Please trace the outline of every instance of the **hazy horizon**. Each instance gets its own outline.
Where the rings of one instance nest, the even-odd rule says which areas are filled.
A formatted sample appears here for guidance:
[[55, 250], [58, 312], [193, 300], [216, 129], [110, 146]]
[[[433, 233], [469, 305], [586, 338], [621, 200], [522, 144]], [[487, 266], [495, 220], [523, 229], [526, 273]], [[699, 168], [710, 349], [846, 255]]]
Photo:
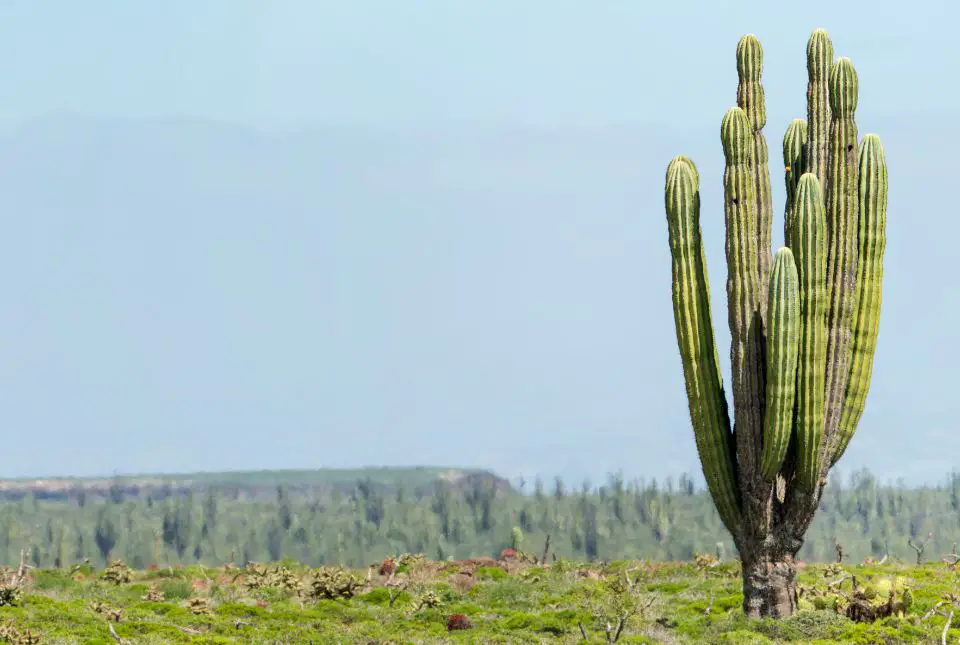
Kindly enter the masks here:
[[381, 0], [359, 3], [211, 0], [203, 5], [176, 0], [159, 7], [106, 2], [90, 4], [9, 2], [0, 8], [0, 53], [8, 62], [0, 81], [0, 209], [9, 215], [0, 260], [7, 287], [0, 323], [0, 402], [10, 455], [0, 477], [418, 465], [487, 468], [501, 475], [599, 481], [620, 470], [627, 479], [699, 474], [670, 307], [670, 265], [662, 194], [665, 165], [675, 153], [691, 156], [700, 168], [714, 322], [729, 396], [719, 124], [736, 93], [735, 46], [741, 34], [756, 33], [764, 47], [768, 139], [774, 195], [774, 244], [782, 243], [783, 182], [779, 159], [781, 137], [790, 119], [804, 114], [806, 39], [815, 26], [829, 30], [838, 54], [852, 57], [860, 79], [859, 132], [881, 134], [890, 168], [890, 199], [883, 307], [872, 387], [858, 432], [838, 468], [846, 474], [865, 466], [880, 479], [937, 484], [951, 471], [960, 442], [952, 416], [953, 333], [960, 309], [947, 280], [958, 223], [938, 201], [950, 171], [943, 142], [953, 138], [960, 94], [944, 80], [960, 58], [949, 33], [960, 10], [944, 2], [921, 2], [892, 21], [878, 4], [812, 2], [803, 15], [751, 1], [730, 9], [701, 1], [673, 6], [553, 2], [453, 4], [432, 0], [404, 8]]

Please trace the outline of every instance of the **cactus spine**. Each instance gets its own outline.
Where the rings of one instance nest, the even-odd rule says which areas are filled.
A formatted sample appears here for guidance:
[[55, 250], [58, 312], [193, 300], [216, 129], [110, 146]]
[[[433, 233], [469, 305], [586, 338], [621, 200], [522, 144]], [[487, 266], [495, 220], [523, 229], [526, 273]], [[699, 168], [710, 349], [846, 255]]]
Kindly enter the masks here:
[[848, 58], [833, 59], [833, 45], [825, 30], [813, 31], [807, 45], [807, 119], [794, 119], [782, 139], [787, 203], [784, 208], [784, 244], [771, 264], [770, 234], [772, 213], [767, 145], [762, 132], [766, 119], [762, 74], [763, 51], [755, 35], [744, 36], [737, 45], [737, 106], [726, 111], [720, 127], [725, 163], [723, 180], [728, 306], [735, 424], [732, 432], [711, 321], [709, 290], [700, 226], [699, 174], [691, 159], [676, 156], [667, 168], [665, 197], [673, 272], [673, 306], [692, 425], [706, 480], [721, 518], [732, 534], [743, 563], [744, 611], [750, 616], [788, 616], [796, 610], [794, 561], [823, 491], [828, 470], [845, 451], [864, 411], [878, 337], [887, 205], [887, 171], [883, 148], [877, 135], [867, 135], [859, 148], [854, 114], [858, 103], [858, 78]]

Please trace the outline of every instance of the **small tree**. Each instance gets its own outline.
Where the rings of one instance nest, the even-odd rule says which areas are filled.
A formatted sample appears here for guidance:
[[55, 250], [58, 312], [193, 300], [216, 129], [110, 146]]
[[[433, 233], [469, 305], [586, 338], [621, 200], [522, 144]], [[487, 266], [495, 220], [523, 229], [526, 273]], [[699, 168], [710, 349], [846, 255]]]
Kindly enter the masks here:
[[110, 554], [116, 545], [118, 535], [114, 524], [108, 516], [105, 508], [101, 508], [98, 514], [95, 530], [95, 543], [106, 565]]

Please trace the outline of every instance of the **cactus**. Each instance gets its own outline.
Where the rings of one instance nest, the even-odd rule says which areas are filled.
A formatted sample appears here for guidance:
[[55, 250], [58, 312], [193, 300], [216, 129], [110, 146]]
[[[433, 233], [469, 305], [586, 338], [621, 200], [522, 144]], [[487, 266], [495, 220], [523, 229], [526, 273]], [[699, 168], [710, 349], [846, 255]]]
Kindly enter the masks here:
[[845, 452], [864, 412], [878, 336], [886, 226], [887, 168], [880, 138], [871, 134], [858, 146], [855, 112], [858, 99], [858, 77], [850, 58], [833, 59], [833, 45], [826, 31], [816, 29], [807, 44], [807, 118], [791, 121], [782, 142], [787, 202], [784, 207], [784, 246], [771, 255], [772, 210], [767, 145], [762, 130], [766, 123], [762, 70], [763, 50], [755, 35], [744, 36], [736, 46], [737, 104], [726, 112], [720, 125], [725, 164], [723, 184], [734, 423], [731, 427], [711, 318], [709, 287], [700, 224], [700, 175], [692, 159], [678, 155], [667, 165], [665, 199], [672, 266], [674, 318], [694, 436], [709, 491], [740, 555], [744, 588], [744, 611], [750, 616], [785, 617], [797, 610], [795, 558], [815, 512], [830, 469]]
[[783, 140], [783, 155], [785, 167], [786, 201], [784, 215], [784, 234], [785, 246], [791, 247], [792, 207], [797, 186], [807, 164], [807, 145], [808, 129], [806, 119], [794, 119], [788, 127]]
[[796, 385], [800, 312], [798, 274], [793, 255], [789, 248], [784, 247], [778, 250], [774, 263], [769, 293], [766, 407], [764, 417], [763, 451], [761, 461], [761, 472], [766, 480], [772, 481], [779, 471], [785, 458], [793, 426]]
[[879, 325], [879, 313], [882, 297], [882, 265], [886, 242], [887, 172], [883, 149], [878, 135], [867, 134], [863, 139], [859, 154], [858, 176], [859, 184], [859, 202], [858, 267], [856, 287], [856, 313], [853, 323], [852, 363], [838, 433], [838, 445], [832, 457], [832, 466], [843, 455], [864, 410], [871, 375]]
[[813, 490], [818, 479], [819, 463], [819, 449], [823, 433], [824, 415], [824, 394], [826, 355], [826, 328], [825, 324], [826, 298], [826, 223], [822, 191], [815, 175], [806, 172], [800, 179], [795, 201], [793, 238], [800, 285], [800, 318], [796, 416], [797, 462], [795, 474], [797, 483], [806, 490]]

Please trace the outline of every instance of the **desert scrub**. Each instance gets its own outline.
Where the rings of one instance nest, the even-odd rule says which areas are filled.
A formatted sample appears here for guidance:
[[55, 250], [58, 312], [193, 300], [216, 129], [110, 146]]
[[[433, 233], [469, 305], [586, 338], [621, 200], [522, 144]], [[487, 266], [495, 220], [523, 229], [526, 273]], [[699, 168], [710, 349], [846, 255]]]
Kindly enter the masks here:
[[[32, 570], [23, 582], [20, 606], [0, 608], [0, 624], [9, 623], [14, 630], [42, 632], [42, 643], [115, 643], [108, 626], [129, 643], [334, 643], [404, 642], [435, 643], [465, 642], [492, 643], [607, 642], [607, 624], [613, 637], [620, 629], [619, 643], [937, 643], [947, 618], [939, 612], [960, 611], [960, 572], [940, 562], [911, 567], [900, 564], [811, 565], [803, 568], [797, 582], [802, 589], [827, 597], [836, 591], [854, 598], [853, 582], [876, 598], [893, 589], [910, 590], [913, 600], [902, 616], [893, 614], [868, 622], [857, 622], [833, 609], [803, 609], [784, 621], [748, 619], [743, 615], [736, 562], [703, 568], [694, 563], [621, 562], [606, 566], [571, 563], [563, 567], [523, 565], [496, 578], [478, 579], [470, 589], [460, 592], [437, 563], [420, 562], [421, 577], [390, 604], [389, 577], [367, 576], [364, 572], [335, 568], [325, 572], [334, 579], [349, 579], [354, 595], [311, 600], [308, 591], [298, 594], [261, 596], [266, 588], [248, 585], [238, 570], [187, 568], [166, 576], [131, 570], [129, 582], [112, 583], [95, 574], [76, 581], [68, 571]], [[285, 569], [307, 582], [312, 578], [309, 568], [269, 566], [267, 572]], [[448, 631], [447, 623], [455, 614], [467, 617], [470, 629]], [[220, 596], [206, 595], [214, 582], [220, 587]], [[949, 630], [948, 639], [955, 642], [960, 634], [957, 628]], [[456, 575], [471, 568], [469, 563], [458, 564]]]

